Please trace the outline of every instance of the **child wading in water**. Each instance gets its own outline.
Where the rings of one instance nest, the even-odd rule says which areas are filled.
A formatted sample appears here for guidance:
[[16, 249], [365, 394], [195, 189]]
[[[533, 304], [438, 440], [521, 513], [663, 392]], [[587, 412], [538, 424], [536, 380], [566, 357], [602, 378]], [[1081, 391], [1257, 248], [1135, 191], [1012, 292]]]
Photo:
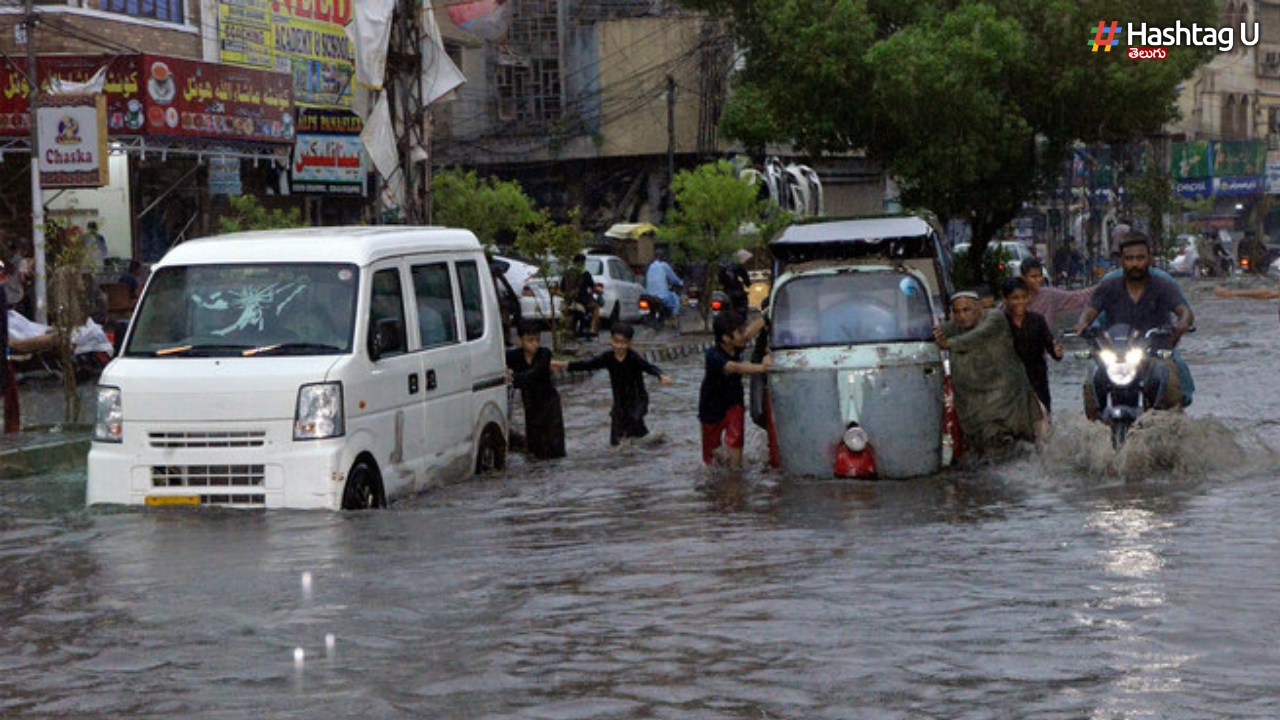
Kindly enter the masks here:
[[551, 367], [576, 372], [604, 369], [609, 372], [613, 399], [611, 411], [610, 445], [617, 446], [626, 438], [642, 438], [650, 433], [645, 423], [649, 401], [643, 375], [647, 373], [659, 377], [663, 385], [673, 385], [673, 379], [662, 373], [660, 369], [630, 349], [634, 332], [631, 326], [619, 323], [612, 327], [610, 340], [611, 350], [590, 359], [566, 363], [552, 360]]
[[530, 323], [520, 325], [518, 347], [508, 350], [506, 360], [509, 377], [514, 387], [521, 391], [526, 424], [527, 447], [530, 455], [540, 459], [554, 459], [566, 456], [561, 399], [555, 387], [551, 371], [551, 351], [540, 347], [540, 331]]
[[712, 465], [722, 441], [727, 448], [730, 466], [739, 469], [742, 465], [745, 423], [743, 375], [766, 373], [770, 365], [770, 359], [767, 355], [761, 363], [742, 362], [742, 353], [747, 344], [764, 326], [764, 318], [758, 318], [749, 325], [733, 310], [723, 312], [713, 320], [713, 330], [718, 344], [706, 351], [705, 360], [706, 374], [702, 383], [699, 398], [698, 418], [702, 426], [702, 456], [705, 464]]

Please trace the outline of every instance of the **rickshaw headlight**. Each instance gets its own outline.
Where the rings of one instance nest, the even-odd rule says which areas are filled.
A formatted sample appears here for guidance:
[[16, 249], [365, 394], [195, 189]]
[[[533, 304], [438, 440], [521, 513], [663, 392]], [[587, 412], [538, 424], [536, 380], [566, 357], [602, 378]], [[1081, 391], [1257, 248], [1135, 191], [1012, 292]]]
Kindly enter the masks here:
[[858, 426], [854, 426], [847, 429], [843, 437], [843, 442], [848, 449], [853, 452], [862, 452], [867, 446], [869, 439], [865, 430]]

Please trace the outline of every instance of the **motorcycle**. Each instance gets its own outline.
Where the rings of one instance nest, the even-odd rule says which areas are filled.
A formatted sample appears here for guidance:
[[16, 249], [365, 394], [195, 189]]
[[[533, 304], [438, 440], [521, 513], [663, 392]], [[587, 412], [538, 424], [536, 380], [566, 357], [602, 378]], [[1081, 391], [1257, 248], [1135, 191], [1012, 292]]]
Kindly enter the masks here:
[[1118, 324], [1103, 331], [1088, 330], [1080, 335], [1091, 349], [1075, 353], [1078, 359], [1094, 359], [1089, 384], [1097, 401], [1098, 419], [1110, 428], [1113, 448], [1118, 450], [1123, 446], [1133, 425], [1144, 412], [1154, 407], [1164, 397], [1169, 381], [1167, 368], [1157, 361], [1172, 358], [1173, 351], [1164, 347], [1173, 333], [1169, 328], [1156, 328], [1142, 334], [1126, 325]]
[[673, 321], [675, 316], [663, 299], [655, 295], [645, 293], [640, 296], [639, 305], [645, 324], [655, 331], [659, 330], [665, 325]]

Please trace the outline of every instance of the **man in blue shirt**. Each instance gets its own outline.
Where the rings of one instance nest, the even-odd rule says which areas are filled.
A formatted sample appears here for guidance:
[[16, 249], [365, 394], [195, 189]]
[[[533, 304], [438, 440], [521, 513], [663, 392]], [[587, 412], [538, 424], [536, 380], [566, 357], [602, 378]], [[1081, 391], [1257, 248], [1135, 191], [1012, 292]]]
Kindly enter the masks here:
[[[1108, 325], [1124, 324], [1141, 334], [1168, 324], [1170, 315], [1176, 316], [1168, 343], [1168, 348], [1175, 348], [1181, 336], [1194, 324], [1194, 315], [1176, 283], [1152, 275], [1150, 271], [1151, 257], [1148, 240], [1144, 234], [1135, 232], [1127, 235], [1121, 242], [1121, 259], [1123, 275], [1104, 280], [1099, 284], [1074, 328], [1080, 334], [1102, 313], [1106, 314]], [[1181, 405], [1181, 391], [1171, 382], [1170, 373], [1164, 362], [1154, 361], [1147, 365], [1150, 375], [1168, 389], [1165, 398], [1156, 398], [1156, 407], [1165, 408]], [[1086, 412], [1092, 417], [1097, 411], [1097, 406], [1090, 407], [1090, 400], [1100, 403], [1102, 399], [1095, 382], [1093, 397], [1086, 391]]]
[[678, 313], [679, 305], [679, 297], [672, 288], [682, 288], [684, 284], [665, 260], [661, 252], [655, 254], [655, 258], [647, 269], [645, 284], [647, 293], [661, 299], [664, 304], [669, 308], [673, 316]]

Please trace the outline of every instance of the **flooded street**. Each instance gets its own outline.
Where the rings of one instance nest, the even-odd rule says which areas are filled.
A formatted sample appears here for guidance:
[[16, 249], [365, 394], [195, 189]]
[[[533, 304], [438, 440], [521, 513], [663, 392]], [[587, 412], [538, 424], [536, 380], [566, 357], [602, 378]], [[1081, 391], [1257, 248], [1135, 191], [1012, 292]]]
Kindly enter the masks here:
[[763, 433], [748, 432], [747, 472], [710, 474], [701, 467], [695, 411], [702, 366], [695, 356], [661, 366], [677, 379], [670, 389], [651, 381], [650, 426], [664, 441], [614, 452], [608, 448], [608, 378], [564, 387], [569, 458], [547, 464], [514, 459], [503, 474], [449, 487], [370, 513], [84, 510], [84, 470], [0, 482], [0, 717], [9, 718], [682, 718], [1272, 718], [1280, 714], [1273, 681], [1280, 672], [1280, 574], [1275, 572], [1280, 496], [1273, 448], [1280, 448], [1280, 384], [1273, 375], [1280, 344], [1275, 302], [1215, 299], [1202, 284], [1190, 290], [1200, 329], [1182, 342], [1199, 389], [1188, 415], [1153, 423], [1117, 458], [1104, 428], [1083, 422], [1078, 385], [1086, 364], [1068, 359], [1051, 368], [1058, 432], [1047, 452], [905, 482], [868, 483], [788, 479], [762, 469]]

